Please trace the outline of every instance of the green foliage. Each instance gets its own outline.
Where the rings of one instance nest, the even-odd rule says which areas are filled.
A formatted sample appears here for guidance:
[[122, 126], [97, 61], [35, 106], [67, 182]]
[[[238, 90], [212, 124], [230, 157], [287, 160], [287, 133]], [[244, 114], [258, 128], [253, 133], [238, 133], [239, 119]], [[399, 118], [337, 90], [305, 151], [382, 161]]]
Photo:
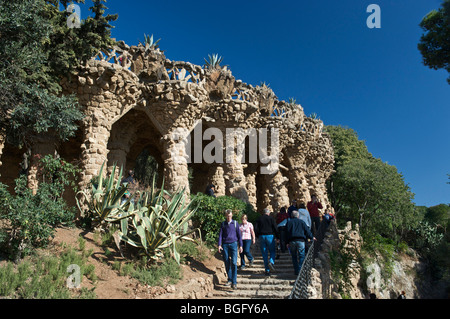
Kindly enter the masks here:
[[[69, 1], [58, 1], [30, 0], [16, 1], [0, 0], [0, 56], [0, 89], [2, 93], [0, 100], [0, 121], [1, 133], [7, 136], [8, 142], [18, 146], [31, 145], [36, 136], [46, 133], [54, 135], [58, 138], [64, 140], [74, 135], [78, 122], [84, 117], [74, 95], [62, 96], [61, 78], [70, 76], [71, 72], [101, 49], [105, 49], [114, 42], [110, 37], [110, 21], [116, 20], [117, 16], [103, 15], [105, 8], [101, 0], [93, 0], [94, 5], [90, 9], [95, 16], [84, 19], [80, 28], [68, 28], [67, 21], [69, 13], [65, 11]], [[60, 11], [60, 4], [64, 10]]]
[[345, 127], [339, 126], [330, 126], [325, 126], [325, 131], [331, 138], [334, 149], [335, 165], [335, 169], [338, 169], [342, 164], [348, 160], [353, 159], [365, 159], [372, 158], [372, 155], [368, 151], [364, 141], [359, 140], [357, 133], [353, 129]]
[[[84, 0], [77, 0], [73, 1], [63, 0], [49, 0], [45, 1], [41, 0], [42, 10], [42, 14], [52, 27], [52, 31], [46, 39], [44, 49], [48, 54], [48, 64], [53, 75], [60, 76], [67, 76], [79, 65], [84, 63], [96, 54], [99, 50], [106, 50], [111, 47], [116, 42], [111, 37], [111, 31], [112, 27], [111, 22], [117, 20], [118, 15], [104, 14], [107, 8], [104, 4], [107, 0], [92, 0], [93, 5], [89, 9], [91, 14], [81, 21], [80, 28], [69, 28], [67, 25], [67, 19], [71, 13], [67, 12], [67, 6], [73, 2], [78, 3], [84, 3]], [[82, 12], [82, 17], [86, 13]]]
[[440, 226], [446, 229], [450, 221], [450, 205], [446, 204], [440, 204], [435, 206], [429, 207], [426, 210], [426, 212], [424, 218], [431, 223], [433, 223]]
[[403, 177], [397, 171], [395, 167], [387, 164], [378, 159], [353, 159], [343, 164], [337, 171], [334, 177], [334, 187], [339, 190], [334, 197], [334, 203], [339, 209], [339, 213], [341, 217], [348, 218], [359, 222], [361, 229], [363, 233], [379, 233], [391, 238], [404, 233], [409, 225], [413, 225], [417, 220], [414, 215], [414, 206], [412, 202], [413, 196], [408, 186], [404, 182]]
[[[419, 25], [425, 33], [421, 37], [418, 47], [423, 57], [423, 61], [424, 65], [432, 69], [446, 69], [450, 74], [450, 0], [444, 0], [440, 9], [432, 11], [425, 16]], [[450, 85], [450, 75], [447, 80]]]
[[409, 243], [423, 255], [427, 255], [439, 246], [442, 242], [444, 238], [444, 234], [438, 231], [436, 225], [430, 223], [426, 220], [422, 220], [417, 226], [410, 227], [409, 232]]
[[164, 190], [164, 183], [158, 192], [153, 184], [151, 191], [147, 193], [143, 193], [134, 211], [129, 214], [127, 219], [122, 219], [121, 228], [115, 235], [117, 239], [138, 248], [142, 254], [148, 256], [151, 260], [156, 261], [164, 257], [163, 250], [168, 248], [177, 263], [180, 263], [180, 255], [176, 248], [176, 242], [179, 240], [194, 240], [188, 236], [196, 231], [196, 229], [188, 230], [188, 223], [197, 208], [194, 202], [186, 203], [185, 189], [180, 189], [172, 194]]
[[182, 273], [179, 264], [173, 259], [167, 258], [163, 261], [156, 264], [149, 265], [145, 258], [139, 263], [118, 263], [114, 264], [114, 268], [123, 276], [130, 276], [136, 279], [143, 284], [151, 286], [161, 286], [166, 282], [173, 284], [182, 278]]
[[17, 259], [31, 252], [37, 247], [44, 247], [48, 244], [49, 240], [54, 234], [54, 227], [62, 224], [71, 225], [75, 215], [75, 211], [68, 207], [62, 196], [66, 185], [71, 185], [70, 175], [75, 174], [77, 170], [70, 164], [61, 159], [48, 156], [40, 161], [40, 167], [38, 173], [41, 181], [35, 195], [27, 186], [27, 178], [23, 175], [16, 179], [15, 196], [9, 193], [6, 186], [0, 183], [0, 218], [7, 220], [9, 227], [2, 230], [1, 243], [2, 250], [6, 252], [10, 258]]
[[236, 198], [228, 196], [221, 196], [216, 198], [202, 193], [197, 193], [196, 195], [192, 195], [191, 198], [199, 206], [193, 217], [193, 221], [197, 227], [199, 227], [202, 233], [202, 237], [209, 246], [217, 246], [218, 238], [221, 222], [225, 221], [224, 212], [227, 208], [233, 210], [233, 219], [234, 219], [241, 223], [241, 217], [243, 214], [247, 214], [249, 222], [254, 222], [258, 217], [252, 206]]
[[77, 264], [80, 268], [80, 277], [85, 276], [95, 282], [96, 278], [94, 272], [95, 268], [92, 264], [87, 264], [86, 257], [71, 248], [63, 251], [60, 256], [39, 256], [33, 257], [32, 261], [22, 261], [15, 267], [12, 262], [8, 262], [0, 267], [0, 297], [23, 299], [57, 299], [80, 298], [95, 298], [95, 293], [84, 289], [81, 290], [81, 294], [77, 295], [72, 294], [65, 284], [68, 276], [67, 267], [72, 264]]
[[[156, 41], [154, 41], [153, 37], [153, 33], [151, 36], [144, 34], [144, 42], [143, 44], [146, 50], [146, 51], [151, 49], [153, 50], [157, 48], [158, 48], [159, 45], [157, 44], [159, 43], [161, 39], [159, 39]], [[142, 44], [141, 42], [140, 44]]]
[[153, 179], [158, 180], [159, 175], [158, 174], [158, 163], [153, 156], [150, 155], [148, 149], [144, 149], [136, 158], [134, 171], [135, 177], [139, 182], [145, 186], [151, 186]]
[[222, 57], [217, 54], [208, 55], [208, 59], [204, 58], [206, 64], [204, 65], [209, 69], [213, 69], [220, 68], [220, 63], [222, 63], [223, 59], [223, 57]]
[[395, 167], [373, 157], [368, 151], [363, 141], [359, 140], [357, 134], [351, 129], [327, 125], [326, 130], [331, 137], [335, 153], [335, 172], [327, 183], [328, 193], [336, 213], [342, 221], [350, 220], [354, 223], [359, 223], [362, 234], [366, 237], [370, 237], [374, 234], [380, 234], [386, 237], [401, 241], [411, 226], [419, 222], [413, 202], [413, 196], [408, 185], [406, 185], [402, 176]]
[[118, 176], [116, 179], [116, 167], [114, 164], [111, 174], [105, 179], [103, 175], [103, 171], [105, 163], [103, 163], [98, 176], [92, 184], [92, 188], [90, 191], [82, 190], [78, 192], [76, 197], [77, 205], [81, 213], [85, 213], [80, 204], [80, 198], [85, 198], [89, 208], [86, 214], [94, 223], [111, 222], [117, 221], [126, 217], [128, 210], [132, 211], [134, 208], [131, 201], [134, 199], [134, 193], [127, 201], [122, 202], [123, 197], [127, 191], [128, 184], [121, 184], [122, 174], [122, 168], [121, 168]]
[[60, 96], [59, 76], [53, 74], [49, 64], [49, 53], [44, 47], [53, 31], [53, 27], [50, 21], [44, 15], [45, 2], [37, 0], [17, 1], [10, 1], [2, 0], [0, 7], [0, 55], [4, 58], [0, 59], [0, 89], [2, 93], [0, 100], [0, 126], [8, 138], [8, 142], [20, 146], [24, 144], [30, 144], [35, 136], [47, 132], [51, 132], [64, 140], [73, 135], [77, 127], [76, 122], [82, 119], [82, 114], [74, 96]]

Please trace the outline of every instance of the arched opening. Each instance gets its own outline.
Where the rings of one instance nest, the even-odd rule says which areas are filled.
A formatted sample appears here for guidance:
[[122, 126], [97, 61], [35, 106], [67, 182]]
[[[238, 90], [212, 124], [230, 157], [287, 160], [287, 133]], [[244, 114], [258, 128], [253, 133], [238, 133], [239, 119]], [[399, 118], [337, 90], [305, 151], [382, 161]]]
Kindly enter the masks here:
[[[213, 128], [210, 123], [203, 119], [194, 127], [194, 128], [187, 137], [188, 141], [186, 150], [188, 157], [189, 180], [190, 192], [191, 194], [204, 193], [209, 184], [214, 184], [216, 195], [224, 194], [225, 190], [221, 183], [216, 181], [221, 176], [216, 176], [217, 168], [221, 165], [220, 161], [221, 156], [216, 152], [223, 152], [223, 146], [219, 147], [212, 147], [218, 137], [210, 133], [219, 133], [210, 130], [205, 134], [208, 129]], [[206, 146], [206, 152], [204, 152]]]
[[127, 177], [128, 171], [133, 170], [135, 174], [134, 177], [138, 183], [135, 187], [144, 189], [151, 185], [153, 180], [153, 176], [157, 175], [157, 187], [161, 185], [163, 177], [164, 162], [162, 156], [163, 153], [161, 141], [161, 134], [154, 126], [145, 112], [133, 109], [126, 114], [112, 125], [111, 132], [107, 147], [109, 151], [108, 156], [108, 170], [112, 170], [113, 165], [123, 169], [123, 176]]

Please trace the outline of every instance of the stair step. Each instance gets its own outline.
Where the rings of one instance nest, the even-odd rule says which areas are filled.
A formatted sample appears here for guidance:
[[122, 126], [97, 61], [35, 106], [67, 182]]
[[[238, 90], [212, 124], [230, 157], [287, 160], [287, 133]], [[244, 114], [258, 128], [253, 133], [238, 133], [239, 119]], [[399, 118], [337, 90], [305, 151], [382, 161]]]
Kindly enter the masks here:
[[215, 297], [226, 298], [237, 298], [256, 299], [260, 298], [261, 299], [281, 299], [286, 298], [290, 295], [290, 291], [284, 291], [262, 290], [249, 290], [239, 289], [233, 290], [224, 290], [216, 291], [214, 294]]
[[[212, 296], [216, 298], [224, 299], [229, 298], [236, 298], [255, 299], [259, 298], [270, 299], [280, 299], [287, 298], [291, 292], [297, 277], [294, 273], [291, 256], [288, 251], [284, 252], [278, 251], [279, 258], [275, 260], [275, 271], [271, 271], [271, 276], [265, 276], [264, 262], [258, 245], [252, 245], [251, 253], [254, 258], [253, 265], [249, 266], [248, 260], [245, 256], [246, 266], [244, 270], [238, 269], [237, 278], [237, 289], [232, 289], [229, 287], [219, 284]], [[238, 267], [241, 263], [240, 258], [238, 258]]]
[[265, 275], [263, 279], [263, 277], [240, 277], [238, 281], [240, 285], [254, 284], [261, 285], [283, 285], [290, 286], [294, 284], [295, 282], [295, 277], [292, 277], [292, 279], [290, 279], [286, 277], [282, 279], [274, 277], [275, 276], [267, 277]]

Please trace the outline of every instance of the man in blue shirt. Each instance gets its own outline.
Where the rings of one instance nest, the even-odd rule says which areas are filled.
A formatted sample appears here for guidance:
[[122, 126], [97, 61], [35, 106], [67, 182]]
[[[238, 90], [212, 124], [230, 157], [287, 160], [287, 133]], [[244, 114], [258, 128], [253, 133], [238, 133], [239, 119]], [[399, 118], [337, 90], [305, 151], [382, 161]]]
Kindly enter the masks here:
[[299, 215], [298, 211], [292, 211], [293, 219], [289, 219], [286, 225], [286, 231], [288, 246], [290, 250], [295, 274], [298, 275], [300, 271], [302, 265], [305, 258], [305, 243], [307, 239], [312, 239], [316, 240], [313, 235], [310, 229], [303, 220], [299, 219]]
[[232, 219], [232, 211], [228, 209], [225, 212], [226, 221], [222, 222], [220, 228], [218, 246], [219, 253], [222, 253], [223, 259], [225, 264], [225, 268], [227, 273], [228, 279], [227, 285], [231, 285], [233, 289], [237, 289], [237, 267], [238, 245], [239, 247], [239, 253], [242, 253], [243, 249], [243, 244], [240, 229], [239, 223]]

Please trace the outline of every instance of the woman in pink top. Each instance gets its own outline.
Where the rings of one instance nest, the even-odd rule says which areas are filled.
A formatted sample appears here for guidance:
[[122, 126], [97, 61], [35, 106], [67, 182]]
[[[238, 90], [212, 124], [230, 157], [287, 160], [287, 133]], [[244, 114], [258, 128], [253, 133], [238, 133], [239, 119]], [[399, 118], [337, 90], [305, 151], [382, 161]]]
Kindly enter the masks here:
[[246, 256], [249, 262], [249, 266], [253, 265], [254, 258], [251, 254], [250, 249], [252, 242], [254, 245], [255, 241], [255, 237], [254, 228], [252, 224], [253, 223], [248, 222], [247, 217], [248, 216], [244, 214], [242, 217], [242, 225], [241, 223], [240, 228], [243, 244], [243, 250], [241, 254], [240, 253], [241, 259], [241, 270], [245, 269], [245, 259], [244, 257]]

